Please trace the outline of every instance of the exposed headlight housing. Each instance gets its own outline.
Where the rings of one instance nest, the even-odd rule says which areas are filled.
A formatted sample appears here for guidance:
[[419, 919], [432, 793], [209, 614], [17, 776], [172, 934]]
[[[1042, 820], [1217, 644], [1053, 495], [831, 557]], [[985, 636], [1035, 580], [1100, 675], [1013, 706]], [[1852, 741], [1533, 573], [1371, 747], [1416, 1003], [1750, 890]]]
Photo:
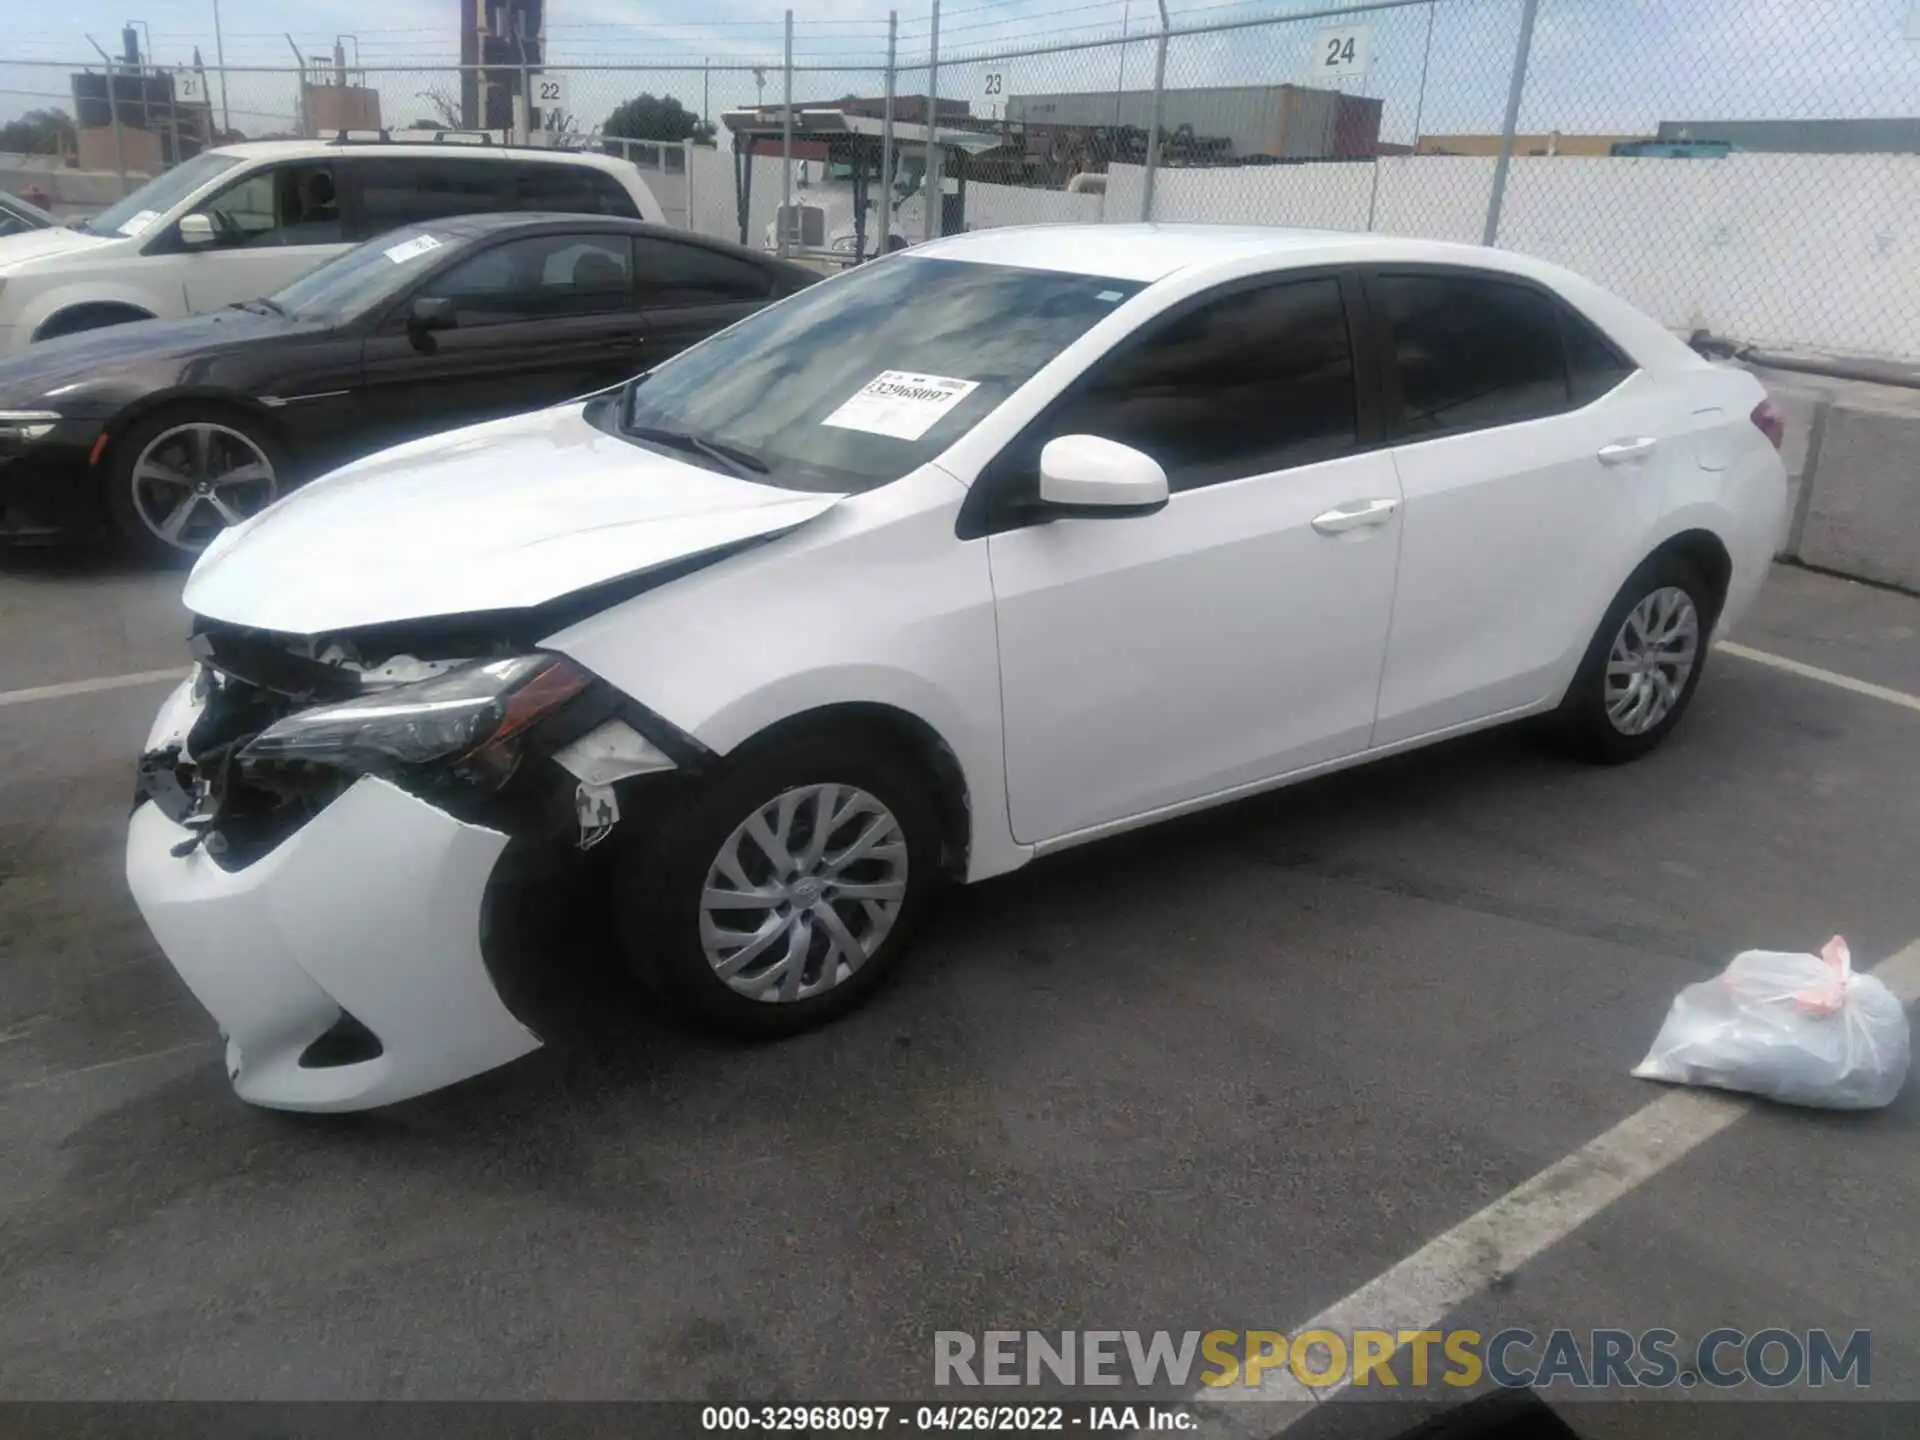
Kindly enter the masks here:
[[570, 701], [592, 684], [592, 676], [557, 654], [534, 653], [469, 663], [432, 678], [297, 712], [269, 726], [240, 751], [241, 763], [294, 764], [307, 762], [358, 775], [447, 767], [484, 786], [498, 786], [510, 776], [518, 759], [518, 738], [535, 722]]

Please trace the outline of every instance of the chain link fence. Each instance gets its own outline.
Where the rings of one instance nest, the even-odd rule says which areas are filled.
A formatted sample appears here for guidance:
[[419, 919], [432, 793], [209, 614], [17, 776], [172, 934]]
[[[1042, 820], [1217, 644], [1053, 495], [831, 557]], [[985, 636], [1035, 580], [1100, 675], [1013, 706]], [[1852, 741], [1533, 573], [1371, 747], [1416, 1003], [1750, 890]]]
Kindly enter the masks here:
[[[1171, 3], [1165, 26], [1157, 0], [1077, 0], [1044, 14], [1025, 0], [979, 0], [900, 19], [899, 30], [864, 27], [857, 57], [830, 42], [854, 21], [798, 22], [792, 54], [718, 64], [551, 64], [537, 68], [391, 64], [215, 68], [140, 105], [120, 101], [118, 163], [107, 164], [96, 124], [81, 160], [137, 176], [215, 139], [328, 134], [337, 129], [480, 130], [497, 142], [595, 148], [625, 155], [646, 173], [670, 219], [696, 231], [842, 264], [940, 233], [1028, 223], [1206, 222], [1320, 227], [1506, 245], [1589, 273], [1679, 331], [1705, 330], [1740, 344], [1920, 360], [1920, 29], [1909, 0], [1407, 0], [1251, 14], [1251, 3]], [[0, 59], [0, 115], [53, 104], [103, 67]], [[37, 162], [0, 156], [0, 188]], [[792, 97], [794, 144], [783, 154], [787, 97]], [[696, 138], [666, 143], [633, 137], [685, 132]]]

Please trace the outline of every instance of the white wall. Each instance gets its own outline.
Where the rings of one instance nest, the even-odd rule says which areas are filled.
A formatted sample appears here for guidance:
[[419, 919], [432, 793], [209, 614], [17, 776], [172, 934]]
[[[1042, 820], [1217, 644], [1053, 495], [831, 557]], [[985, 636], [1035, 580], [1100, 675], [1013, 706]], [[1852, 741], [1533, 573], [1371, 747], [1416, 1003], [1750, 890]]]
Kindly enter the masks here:
[[965, 218], [968, 229], [983, 229], [1003, 226], [1060, 223], [1098, 223], [1102, 217], [1102, 197], [1090, 194], [1080, 194], [969, 181], [966, 192]]
[[[1157, 221], [1195, 221], [1366, 230], [1375, 168], [1366, 162], [1240, 168], [1231, 172], [1206, 169], [1163, 168], [1156, 174], [1154, 216]], [[1217, 177], [1230, 172], [1236, 179], [1232, 185], [1219, 185]], [[1137, 218], [1137, 205], [1125, 218]]]
[[[1519, 156], [1512, 162], [1499, 236], [1501, 245], [1566, 265], [1615, 290], [1673, 329], [1701, 328], [1757, 345], [1920, 359], [1920, 155], [1734, 155], [1720, 160]], [[1305, 165], [1265, 169], [1161, 170], [1156, 178], [1155, 218], [1366, 229], [1370, 165]], [[1371, 228], [1377, 232], [1477, 243], [1481, 238], [1495, 161], [1480, 157], [1390, 157], [1380, 161]], [[1138, 215], [1137, 189], [1130, 205], [1107, 200], [1110, 221]]]
[[[1499, 243], [1566, 265], [1617, 291], [1675, 330], [1705, 329], [1752, 344], [1920, 359], [1920, 155], [1734, 155], [1720, 160], [1517, 156], [1511, 166]], [[1220, 169], [1161, 168], [1156, 177], [1155, 219], [1339, 228], [1477, 243], [1481, 236], [1495, 162], [1489, 157], [1407, 157], [1367, 164], [1339, 163]], [[1145, 178], [1141, 166], [1114, 165], [1103, 197], [985, 184], [968, 185], [968, 228], [1072, 221], [1124, 223], [1138, 219]], [[696, 151], [694, 229], [731, 238], [734, 234], [731, 155]], [[763, 235], [779, 196], [779, 161], [756, 160], [751, 236]]]

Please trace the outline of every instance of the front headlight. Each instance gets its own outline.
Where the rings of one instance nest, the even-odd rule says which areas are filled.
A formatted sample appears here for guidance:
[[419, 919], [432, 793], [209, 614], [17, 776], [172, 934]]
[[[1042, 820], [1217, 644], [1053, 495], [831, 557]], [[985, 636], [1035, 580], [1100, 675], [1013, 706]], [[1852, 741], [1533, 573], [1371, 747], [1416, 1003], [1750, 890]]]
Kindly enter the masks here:
[[0, 410], [0, 440], [22, 443], [37, 440], [51, 433], [62, 417], [58, 412], [40, 410], [32, 411], [12, 411]]
[[504, 783], [517, 758], [517, 738], [537, 720], [561, 706], [592, 684], [590, 676], [560, 656], [536, 653], [468, 664], [424, 681], [397, 686], [343, 702], [323, 705], [286, 717], [267, 728], [240, 752], [241, 762], [309, 762], [357, 774], [470, 762], [469, 778]]

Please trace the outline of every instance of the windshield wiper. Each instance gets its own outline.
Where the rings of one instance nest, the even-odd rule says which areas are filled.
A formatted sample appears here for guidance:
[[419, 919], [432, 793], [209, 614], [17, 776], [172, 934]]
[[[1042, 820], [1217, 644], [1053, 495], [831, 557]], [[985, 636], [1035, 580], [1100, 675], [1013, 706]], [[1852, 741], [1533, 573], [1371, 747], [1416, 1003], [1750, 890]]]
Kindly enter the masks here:
[[95, 233], [88, 219], [84, 217], [76, 217], [63, 222], [68, 228], [83, 233]]
[[757, 457], [742, 449], [705, 439], [695, 435], [666, 428], [647, 426], [627, 426], [624, 432], [633, 438], [650, 441], [710, 459], [737, 476], [769, 474], [769, 467]]

